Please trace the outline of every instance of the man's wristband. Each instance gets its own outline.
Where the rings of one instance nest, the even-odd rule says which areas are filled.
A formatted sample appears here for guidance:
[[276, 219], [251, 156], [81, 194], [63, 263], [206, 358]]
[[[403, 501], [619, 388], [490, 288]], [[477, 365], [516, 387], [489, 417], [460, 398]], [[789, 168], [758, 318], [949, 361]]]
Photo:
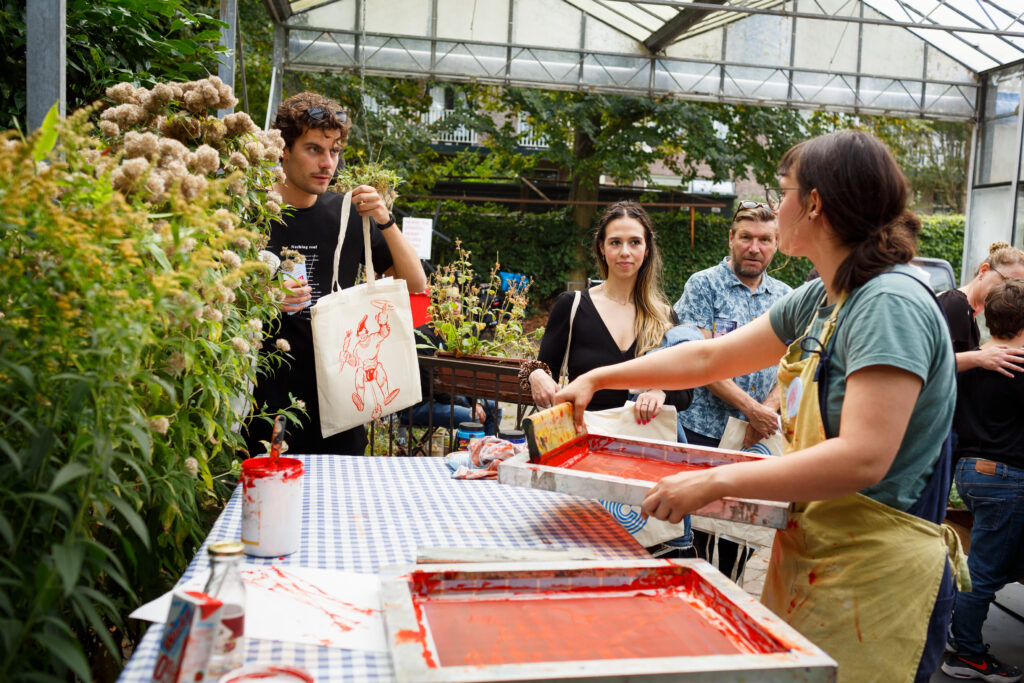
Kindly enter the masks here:
[[378, 224], [378, 228], [382, 231], [395, 225], [396, 221], [395, 217], [389, 213], [389, 219], [386, 223], [382, 224]]

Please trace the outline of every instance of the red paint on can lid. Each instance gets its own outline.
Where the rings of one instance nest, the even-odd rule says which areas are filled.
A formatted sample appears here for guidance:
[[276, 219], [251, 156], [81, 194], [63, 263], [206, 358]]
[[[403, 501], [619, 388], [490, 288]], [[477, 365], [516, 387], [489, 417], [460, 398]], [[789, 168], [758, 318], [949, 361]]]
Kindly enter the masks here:
[[247, 459], [242, 462], [242, 480], [245, 488], [251, 487], [256, 480], [271, 477], [275, 477], [285, 481], [300, 478], [304, 473], [304, 467], [302, 461], [294, 458], [281, 457], [273, 464], [269, 456], [261, 456]]

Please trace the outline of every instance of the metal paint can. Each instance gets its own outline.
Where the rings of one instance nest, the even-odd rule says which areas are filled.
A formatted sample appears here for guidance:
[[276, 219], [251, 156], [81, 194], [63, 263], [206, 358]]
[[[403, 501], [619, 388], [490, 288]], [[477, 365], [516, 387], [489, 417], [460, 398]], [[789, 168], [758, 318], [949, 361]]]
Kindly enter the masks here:
[[498, 432], [498, 438], [508, 441], [515, 444], [525, 444], [526, 440], [525, 431], [518, 429], [503, 429]]
[[484, 425], [477, 422], [461, 422], [455, 434], [456, 440], [456, 450], [468, 450], [470, 442], [485, 436]]

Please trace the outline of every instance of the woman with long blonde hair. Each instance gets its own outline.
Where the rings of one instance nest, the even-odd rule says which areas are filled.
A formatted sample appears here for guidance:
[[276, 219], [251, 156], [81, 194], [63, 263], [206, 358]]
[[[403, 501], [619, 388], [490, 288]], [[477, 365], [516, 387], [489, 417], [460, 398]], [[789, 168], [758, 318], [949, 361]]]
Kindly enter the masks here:
[[[558, 387], [556, 374], [567, 354], [567, 373], [570, 380], [594, 368], [642, 356], [660, 345], [666, 333], [674, 324], [674, 315], [662, 288], [662, 260], [649, 216], [640, 204], [630, 201], [622, 201], [609, 206], [601, 217], [593, 237], [592, 248], [603, 282], [582, 292], [574, 319], [572, 310], [576, 292], [565, 292], [558, 297], [551, 311], [537, 358], [550, 370], [536, 369], [529, 374], [530, 388], [535, 404], [542, 408], [550, 407]], [[638, 423], [645, 423], [658, 414], [666, 401], [683, 411], [689, 404], [692, 391], [668, 392], [653, 390], [641, 393], [636, 402], [635, 413]], [[621, 407], [627, 399], [628, 391], [600, 392], [591, 404], [593, 410]], [[570, 318], [573, 318], [571, 345], [569, 341]]]

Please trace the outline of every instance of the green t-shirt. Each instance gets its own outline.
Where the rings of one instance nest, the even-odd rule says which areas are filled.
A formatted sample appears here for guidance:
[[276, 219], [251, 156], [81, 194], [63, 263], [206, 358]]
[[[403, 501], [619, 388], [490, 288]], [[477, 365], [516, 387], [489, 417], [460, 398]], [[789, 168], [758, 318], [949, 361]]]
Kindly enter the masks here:
[[[838, 435], [846, 378], [853, 372], [872, 365], [893, 366], [915, 374], [923, 380], [923, 386], [912, 413], [907, 430], [891, 468], [879, 483], [861, 491], [864, 495], [905, 512], [920, 496], [932, 472], [951, 424], [956, 396], [954, 362], [947, 327], [941, 311], [924, 287], [904, 275], [881, 274], [853, 291], [839, 314], [839, 327], [834, 341], [827, 405], [830, 438]], [[805, 284], [774, 305], [769, 314], [772, 327], [779, 339], [787, 343], [800, 337], [812, 322], [811, 335], [816, 337], [834, 309], [833, 305], [821, 305], [825, 287], [819, 279]], [[897, 265], [894, 269], [912, 274], [912, 268]]]

